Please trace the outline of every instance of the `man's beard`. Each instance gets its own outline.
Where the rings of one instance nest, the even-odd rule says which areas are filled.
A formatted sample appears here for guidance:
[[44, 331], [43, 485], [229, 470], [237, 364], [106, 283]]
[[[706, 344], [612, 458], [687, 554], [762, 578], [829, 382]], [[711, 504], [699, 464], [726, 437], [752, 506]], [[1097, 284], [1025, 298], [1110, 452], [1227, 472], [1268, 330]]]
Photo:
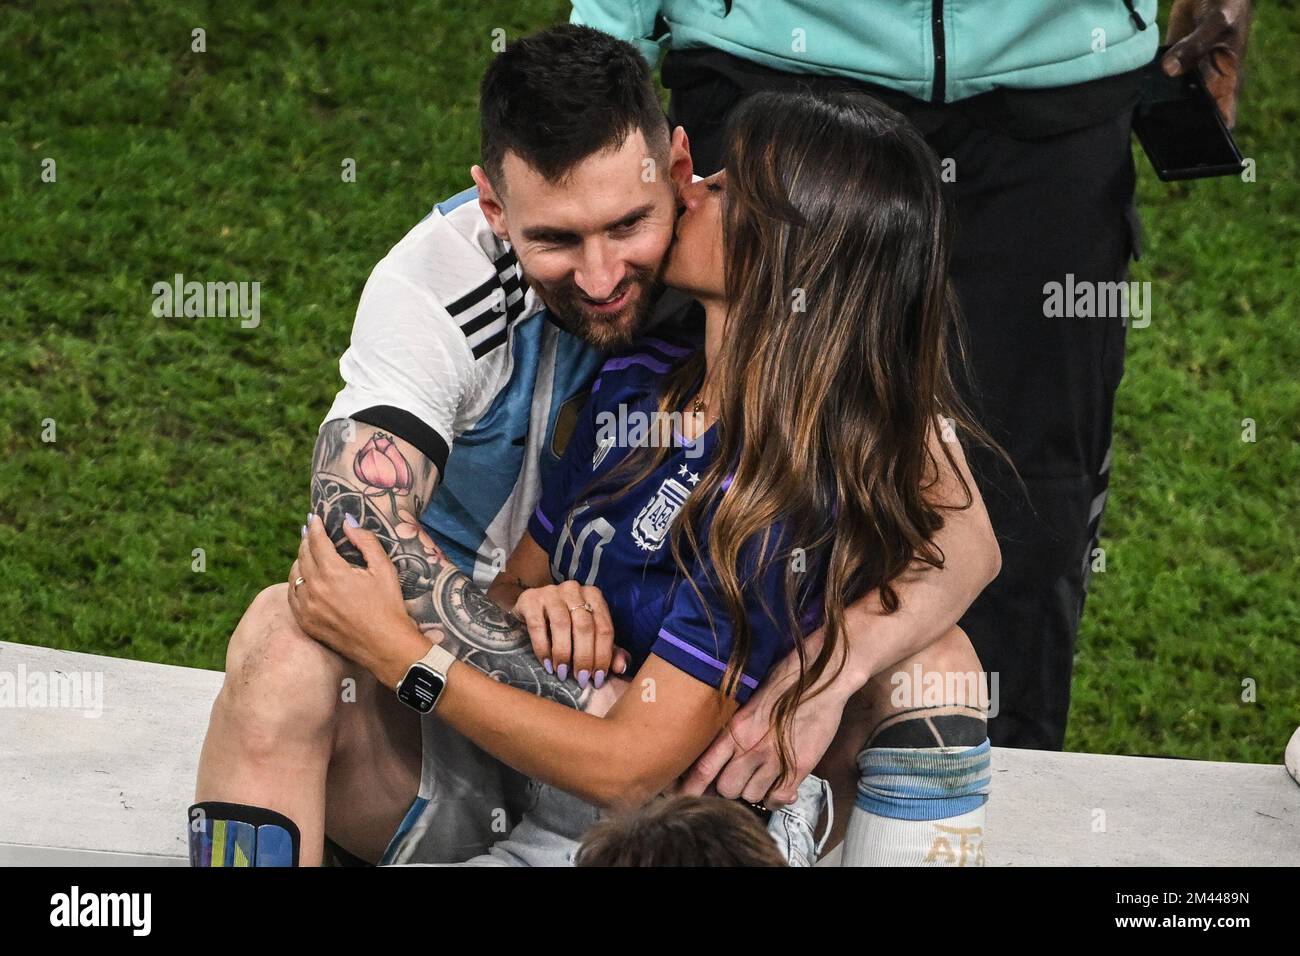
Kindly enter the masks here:
[[631, 289], [639, 293], [618, 313], [603, 315], [592, 312], [584, 305], [582, 293], [572, 280], [557, 287], [545, 287], [538, 283], [533, 286], [539, 296], [558, 322], [568, 331], [599, 349], [608, 351], [630, 344], [645, 327], [654, 305], [662, 291], [661, 270], [638, 269], [631, 272], [609, 298], [614, 299]]

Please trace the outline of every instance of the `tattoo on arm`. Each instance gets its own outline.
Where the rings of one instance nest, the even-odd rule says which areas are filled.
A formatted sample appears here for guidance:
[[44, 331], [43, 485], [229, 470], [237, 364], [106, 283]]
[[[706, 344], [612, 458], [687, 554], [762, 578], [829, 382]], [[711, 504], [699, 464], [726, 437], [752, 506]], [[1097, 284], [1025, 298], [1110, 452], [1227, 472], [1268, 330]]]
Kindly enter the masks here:
[[526, 627], [516, 618], [499, 607], [441, 551], [418, 520], [422, 507], [420, 490], [429, 495], [435, 472], [434, 465], [422, 456], [414, 466], [385, 433], [347, 419], [328, 422], [321, 430], [314, 455], [311, 494], [313, 512], [320, 515], [338, 550], [349, 562], [363, 566], [364, 560], [342, 533], [344, 514], [350, 514], [378, 537], [396, 567], [408, 613], [431, 639], [438, 641], [460, 660], [507, 684], [582, 711], [589, 707], [595, 688], [581, 689], [546, 672], [533, 653]]

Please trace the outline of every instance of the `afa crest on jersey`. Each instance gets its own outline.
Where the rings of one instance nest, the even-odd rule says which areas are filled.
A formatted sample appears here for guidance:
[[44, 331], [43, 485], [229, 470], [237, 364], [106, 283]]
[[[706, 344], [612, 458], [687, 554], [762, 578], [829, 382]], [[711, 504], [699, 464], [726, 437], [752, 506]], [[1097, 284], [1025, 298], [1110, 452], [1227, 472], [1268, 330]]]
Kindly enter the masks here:
[[673, 522], [690, 493], [690, 489], [671, 476], [663, 480], [655, 494], [640, 511], [632, 527], [632, 535], [639, 548], [649, 551], [657, 551], [662, 547]]

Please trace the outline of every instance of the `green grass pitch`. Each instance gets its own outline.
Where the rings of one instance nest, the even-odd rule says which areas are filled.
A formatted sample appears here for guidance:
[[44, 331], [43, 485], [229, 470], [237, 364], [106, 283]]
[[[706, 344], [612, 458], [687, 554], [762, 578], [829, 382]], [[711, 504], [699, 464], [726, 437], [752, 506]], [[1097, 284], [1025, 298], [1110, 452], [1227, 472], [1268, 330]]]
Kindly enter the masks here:
[[[338, 384], [336, 358], [345, 348], [358, 295], [371, 266], [436, 201], [464, 187], [476, 155], [476, 85], [498, 27], [511, 37], [568, 16], [563, 1], [296, 4], [23, 0], [0, 6], [0, 505], [0, 638], [185, 665], [222, 667], [225, 640], [255, 592], [286, 577], [307, 505], [307, 471], [315, 430]], [[1131, 277], [1154, 284], [1151, 326], [1130, 331], [1127, 369], [1119, 400], [1112, 492], [1104, 532], [1106, 572], [1095, 575], [1077, 655], [1069, 749], [1276, 763], [1300, 713], [1296, 535], [1300, 530], [1300, 332], [1296, 256], [1300, 235], [1295, 128], [1300, 121], [1293, 52], [1300, 46], [1300, 11], [1293, 5], [1259, 4], [1237, 137], [1257, 166], [1257, 180], [1161, 184], [1138, 155], [1146, 253]], [[193, 279], [261, 282], [261, 325], [242, 329], [238, 319], [155, 318], [151, 286], [178, 273]], [[207, 52], [191, 52], [192, 30], [205, 29]], [[356, 183], [342, 181], [342, 162], [356, 160]], [[44, 159], [55, 160], [56, 182], [42, 182]], [[1241, 440], [1245, 418], [1255, 421], [1256, 441]], [[194, 549], [204, 549], [206, 571], [192, 571]], [[41, 440], [49, 418], [57, 441]]]

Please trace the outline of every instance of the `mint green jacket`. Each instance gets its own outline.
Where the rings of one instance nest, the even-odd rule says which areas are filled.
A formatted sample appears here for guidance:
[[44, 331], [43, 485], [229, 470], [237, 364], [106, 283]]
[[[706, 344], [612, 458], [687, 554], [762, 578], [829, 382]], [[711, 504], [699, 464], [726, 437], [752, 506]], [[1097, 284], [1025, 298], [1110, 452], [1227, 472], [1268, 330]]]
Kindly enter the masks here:
[[[949, 103], [1002, 87], [1029, 89], [1065, 86], [1126, 72], [1151, 61], [1157, 49], [1156, 0], [1132, 0], [1133, 13], [1125, 0], [711, 0], [574, 0], [571, 19], [635, 43], [654, 66], [663, 50], [711, 47], [783, 71], [840, 75], [902, 91], [919, 99]], [[654, 36], [657, 16], [662, 16], [670, 31], [666, 37]]]

